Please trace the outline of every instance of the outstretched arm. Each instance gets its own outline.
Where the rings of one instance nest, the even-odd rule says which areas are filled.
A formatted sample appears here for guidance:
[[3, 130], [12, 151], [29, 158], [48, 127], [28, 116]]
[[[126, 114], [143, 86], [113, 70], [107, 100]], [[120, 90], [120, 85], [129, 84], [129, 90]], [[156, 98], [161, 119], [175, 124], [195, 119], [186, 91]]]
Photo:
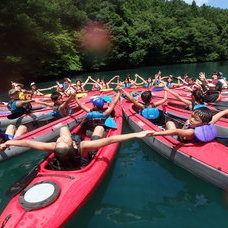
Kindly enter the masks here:
[[[144, 78], [137, 74], [135, 74], [137, 78], [139, 78], [142, 82], [143, 83], [147, 83], [146, 79], [145, 81]], [[139, 84], [138, 82], [137, 84]]]
[[0, 144], [0, 150], [4, 150], [5, 149], [9, 146], [30, 147], [28, 148], [31, 148], [37, 150], [45, 151], [49, 152], [53, 152], [55, 148], [56, 143], [54, 142], [48, 142], [50, 143], [36, 141], [28, 140], [10, 140], [2, 144]]
[[26, 104], [34, 101], [33, 99], [29, 99], [31, 100], [27, 100], [21, 101], [21, 100], [16, 102], [16, 106], [19, 107], [20, 107]]
[[150, 135], [151, 131], [141, 131], [143, 132], [132, 133], [120, 135], [117, 135], [109, 137], [96, 140], [90, 141], [82, 141], [80, 144], [80, 146], [81, 156], [87, 158], [88, 151], [100, 148], [101, 147], [103, 147], [113, 143], [120, 142], [121, 142], [135, 138], [142, 138]]
[[38, 91], [45, 91], [50, 90], [57, 87], [55, 84], [54, 86], [47, 88], [38, 89]]
[[215, 123], [221, 118], [226, 115], [228, 115], [228, 109], [221, 111], [214, 115], [211, 122], [209, 122], [214, 124]]
[[[164, 95], [163, 99], [160, 100], [154, 103], [155, 106], [158, 106], [166, 102], [167, 100], [167, 92], [165, 89], [164, 94]], [[165, 88], [166, 90], [166, 87]]]
[[109, 84], [114, 80], [117, 78], [119, 78], [119, 75], [117, 75], [115, 76], [108, 81], [107, 84]]
[[167, 91], [173, 95], [181, 101], [190, 107], [191, 110], [192, 106], [191, 108], [192, 105], [191, 101], [190, 101], [186, 99], [185, 99], [178, 94], [167, 88]]
[[53, 107], [53, 103], [50, 103], [44, 102], [38, 99], [33, 100], [37, 103], [42, 104], [49, 107]]
[[143, 109], [144, 107], [144, 105], [140, 103], [136, 100], [128, 93], [123, 89], [122, 90], [122, 91], [132, 103], [135, 103], [133, 104], [139, 108]]
[[90, 113], [90, 109], [88, 107], [81, 103], [77, 96], [75, 96], [75, 100], [77, 104], [78, 104], [80, 108], [84, 110], [84, 111], [88, 113], [89, 111]]
[[115, 98], [109, 107], [103, 114], [106, 116], [107, 116], [112, 112], [116, 105], [120, 97], [120, 93], [121, 95], [120, 91], [118, 91], [115, 97]]
[[194, 129], [170, 129], [172, 130], [167, 130], [155, 132], [151, 133], [151, 135], [156, 136], [167, 136], [176, 135], [181, 137], [192, 138], [194, 134]]

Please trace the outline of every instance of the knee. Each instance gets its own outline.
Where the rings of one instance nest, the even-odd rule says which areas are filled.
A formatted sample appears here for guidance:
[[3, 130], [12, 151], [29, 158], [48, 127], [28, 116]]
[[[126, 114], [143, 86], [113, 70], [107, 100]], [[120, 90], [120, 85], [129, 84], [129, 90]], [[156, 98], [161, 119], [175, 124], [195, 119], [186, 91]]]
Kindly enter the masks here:
[[24, 132], [27, 132], [28, 130], [27, 126], [23, 125], [20, 125], [18, 128], [18, 130], [20, 130]]
[[174, 122], [172, 121], [167, 121], [166, 125], [166, 129], [172, 129], [176, 128]]
[[10, 129], [12, 131], [16, 131], [16, 126], [12, 124], [10, 124], [7, 128], [8, 131]]

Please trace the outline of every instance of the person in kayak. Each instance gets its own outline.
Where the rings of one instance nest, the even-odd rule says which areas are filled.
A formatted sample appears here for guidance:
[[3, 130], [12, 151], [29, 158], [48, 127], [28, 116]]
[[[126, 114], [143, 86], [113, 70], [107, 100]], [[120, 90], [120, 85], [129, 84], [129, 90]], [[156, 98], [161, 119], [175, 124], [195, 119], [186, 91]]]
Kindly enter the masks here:
[[93, 140], [84, 140], [79, 143], [75, 143], [69, 130], [67, 127], [62, 127], [60, 130], [60, 136], [56, 142], [44, 142], [29, 140], [10, 140], [4, 143], [0, 144], [0, 150], [4, 150], [10, 146], [15, 146], [28, 147], [32, 149], [44, 151], [49, 152], [54, 152], [56, 158], [60, 164], [63, 168], [70, 169], [74, 167], [75, 156], [79, 155], [87, 160], [90, 150], [96, 150], [100, 148], [117, 142], [121, 142], [135, 138], [142, 138], [147, 136], [151, 131], [145, 131], [120, 135], [110, 136], [111, 137], [102, 138], [102, 129], [99, 125], [95, 130], [93, 134]]
[[53, 103], [49, 103], [42, 101], [38, 99], [35, 99], [35, 102], [52, 108], [53, 110], [53, 111], [52, 115], [57, 118], [61, 118], [66, 116], [70, 114], [71, 114], [71, 108], [67, 105], [74, 99], [75, 95], [76, 94], [72, 94], [69, 98], [68, 96], [67, 100], [63, 101], [62, 95], [58, 92], [53, 92], [51, 95], [51, 99]]
[[139, 113], [144, 117], [147, 119], [150, 119], [152, 122], [157, 123], [158, 119], [159, 119], [160, 113], [158, 109], [156, 107], [160, 105], [161, 105], [167, 101], [167, 94], [166, 87], [164, 87], [164, 98], [156, 102], [151, 102], [152, 100], [152, 95], [151, 91], [145, 91], [141, 93], [141, 98], [143, 102], [144, 103], [142, 103], [137, 100], [123, 89], [122, 90], [123, 94], [139, 109]]
[[[107, 119], [113, 122], [113, 125], [115, 125], [115, 123], [113, 119], [109, 116], [113, 116], [113, 112], [116, 105], [120, 97], [120, 91], [118, 91], [114, 99], [108, 107], [109, 108], [104, 108], [104, 105], [106, 101], [101, 97], [97, 97], [92, 99], [91, 102], [92, 102], [94, 107], [91, 109], [86, 106], [80, 102], [80, 101], [76, 96], [75, 99], [77, 104], [86, 112], [87, 112], [87, 120], [85, 124], [83, 126], [84, 131], [87, 136], [91, 136], [91, 135], [94, 130], [96, 126], [101, 126], [104, 128], [104, 132], [108, 132], [107, 131], [110, 127], [108, 123], [107, 125]], [[109, 97], [108, 97], [108, 98], [112, 99]]]
[[[135, 74], [136, 80], [136, 85], [138, 86], [143, 85], [144, 88], [151, 88], [153, 84], [153, 81], [151, 77], [149, 77], [146, 81], [144, 78], [137, 74]], [[137, 82], [138, 77], [142, 82], [138, 83]]]
[[206, 107], [202, 107], [197, 109], [192, 113], [191, 117], [187, 120], [182, 129], [178, 129], [173, 121], [167, 121], [166, 126], [166, 130], [160, 132], [152, 131], [151, 130], [152, 136], [156, 136], [175, 135], [179, 136], [179, 140], [186, 143], [205, 142], [211, 141], [212, 140], [216, 138], [217, 134], [216, 135], [216, 130], [214, 124], [222, 117], [228, 114], [228, 109], [219, 112], [213, 116], [211, 110]]
[[183, 103], [187, 105], [187, 109], [192, 110], [192, 111], [195, 110], [200, 107], [206, 107], [206, 104], [204, 102], [204, 95], [202, 91], [200, 90], [193, 90], [192, 93], [192, 97], [191, 95], [192, 100], [189, 100], [182, 97], [182, 96], [175, 92], [169, 89], [167, 89], [168, 92], [173, 95], [179, 100], [183, 102]]
[[12, 139], [20, 136], [28, 131], [28, 129], [25, 125], [21, 125], [18, 127], [14, 126], [16, 125], [9, 124], [11, 125], [8, 125], [5, 131], [5, 132], [0, 130], [0, 144]]
[[46, 88], [38, 89], [36, 83], [35, 82], [31, 82], [30, 84], [31, 88], [31, 91], [30, 91], [32, 95], [39, 96], [45, 95], [42, 93], [41, 92], [50, 90], [57, 87], [56, 85], [51, 87]]
[[20, 101], [19, 95], [19, 91], [15, 89], [10, 89], [8, 93], [10, 98], [10, 101], [8, 103], [8, 109], [11, 111], [12, 115], [15, 115], [15, 119], [16, 118], [24, 114], [27, 114], [31, 112], [32, 108], [31, 102], [35, 101], [33, 100], [35, 99], [21, 100]]

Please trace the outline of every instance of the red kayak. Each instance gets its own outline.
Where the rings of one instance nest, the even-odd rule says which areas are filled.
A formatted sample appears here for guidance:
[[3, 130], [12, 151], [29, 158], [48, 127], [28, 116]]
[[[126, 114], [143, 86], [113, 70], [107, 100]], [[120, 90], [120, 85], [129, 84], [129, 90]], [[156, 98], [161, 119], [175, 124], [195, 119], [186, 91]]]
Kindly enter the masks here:
[[[39, 165], [38, 170], [34, 178], [21, 193], [17, 194], [8, 204], [1, 215], [0, 220], [0, 225], [7, 227], [30, 227], [55, 228], [60, 227], [68, 221], [72, 215], [78, 211], [93, 192], [109, 168], [117, 150], [118, 142], [99, 149], [92, 161], [85, 167], [79, 170], [67, 171], [58, 171], [49, 169], [49, 163], [55, 155], [52, 154], [43, 162]], [[120, 105], [117, 103], [115, 110], [115, 121], [118, 127], [117, 129], [110, 129], [107, 136], [111, 136], [121, 134], [122, 128], [122, 111]], [[81, 124], [72, 130], [72, 133], [80, 134]]]
[[[212, 183], [221, 188], [227, 190], [228, 188], [228, 148], [224, 145], [216, 141], [213, 141], [205, 143], [183, 143], [170, 136], [156, 136], [152, 137], [146, 137], [142, 139], [151, 147], [155, 149], [163, 156], [169, 159], [178, 165], [196, 175], [207, 181]], [[133, 130], [137, 132], [144, 130], [148, 130], [161, 131], [161, 129], [150, 121], [139, 114], [135, 110], [133, 106], [130, 102], [125, 99], [122, 99], [121, 104], [125, 116], [127, 121]]]
[[[181, 120], [185, 121], [191, 117], [192, 111], [188, 110], [185, 109], [185, 104], [184, 106], [183, 102], [171, 99], [167, 99], [169, 100], [164, 104], [158, 107], [160, 110], [165, 112], [172, 117], [181, 119]], [[221, 118], [220, 120], [215, 123], [216, 127], [218, 136], [225, 137], [228, 135], [228, 119], [226, 118]], [[134, 96], [138, 96], [139, 101], [141, 99], [140, 96], [141, 92], [145, 91], [145, 89], [143, 88], [139, 88], [135, 89], [124, 89], [127, 91], [134, 94]], [[153, 97], [152, 100], [153, 103], [160, 100], [164, 97], [164, 91], [161, 91], [159, 97]], [[215, 113], [217, 113], [219, 111], [209, 107]]]

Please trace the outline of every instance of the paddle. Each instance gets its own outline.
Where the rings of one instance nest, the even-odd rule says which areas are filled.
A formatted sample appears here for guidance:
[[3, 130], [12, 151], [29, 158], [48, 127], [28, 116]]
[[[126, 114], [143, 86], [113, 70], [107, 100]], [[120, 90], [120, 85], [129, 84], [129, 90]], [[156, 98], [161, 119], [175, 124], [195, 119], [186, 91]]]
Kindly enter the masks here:
[[15, 112], [15, 113], [10, 114], [6, 117], [9, 119], [15, 119], [21, 117], [24, 113], [19, 112]]
[[7, 191], [5, 193], [7, 197], [12, 198], [23, 190], [36, 176], [39, 171], [40, 167], [39, 165], [51, 154], [48, 153], [34, 168], [17, 181], [11, 185]]
[[221, 101], [221, 102], [210, 104], [213, 105], [216, 109], [220, 110], [224, 110], [228, 108], [228, 102], [224, 101]]

